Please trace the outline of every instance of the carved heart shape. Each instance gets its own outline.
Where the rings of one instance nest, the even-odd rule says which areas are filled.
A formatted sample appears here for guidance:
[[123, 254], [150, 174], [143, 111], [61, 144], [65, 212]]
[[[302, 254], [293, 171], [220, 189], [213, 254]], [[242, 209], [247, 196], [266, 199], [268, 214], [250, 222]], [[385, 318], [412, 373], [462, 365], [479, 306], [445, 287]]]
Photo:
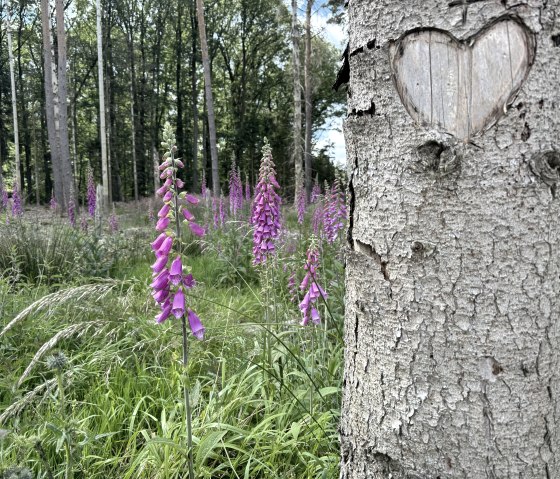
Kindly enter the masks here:
[[409, 32], [399, 39], [391, 48], [391, 63], [394, 81], [402, 102], [414, 120], [424, 125], [438, 128], [466, 141], [492, 126], [506, 111], [527, 76], [534, 59], [534, 37], [527, 27], [518, 20], [510, 18], [500, 18], [470, 38], [460, 41], [447, 32], [435, 29], [426, 29]]

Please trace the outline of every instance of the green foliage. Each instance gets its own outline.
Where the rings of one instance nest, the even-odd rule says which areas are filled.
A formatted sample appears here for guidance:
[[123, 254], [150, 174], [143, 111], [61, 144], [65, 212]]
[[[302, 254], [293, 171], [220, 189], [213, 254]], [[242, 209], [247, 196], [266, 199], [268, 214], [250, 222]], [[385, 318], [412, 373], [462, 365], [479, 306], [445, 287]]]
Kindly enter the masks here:
[[[252, 235], [244, 219], [229, 222], [225, 229], [213, 231], [195, 247], [188, 263], [199, 285], [188, 298], [189, 304], [200, 315], [207, 329], [204, 342], [190, 341], [187, 375], [182, 374], [180, 325], [172, 319], [159, 326], [152, 321], [156, 312], [149, 295], [150, 271], [144, 248], [135, 242], [136, 227], [119, 235], [99, 237], [98, 243], [110, 242], [114, 250], [114, 264], [105, 271], [119, 279], [101, 280], [79, 276], [49, 287], [20, 282], [14, 286], [12, 276], [0, 280], [0, 299], [6, 298], [0, 326], [0, 427], [10, 431], [1, 439], [0, 472], [16, 465], [32, 470], [33, 477], [62, 477], [70, 456], [75, 478], [179, 479], [186, 476], [184, 409], [182, 398], [183, 380], [188, 382], [193, 412], [194, 457], [197, 478], [277, 478], [308, 479], [338, 477], [339, 452], [338, 437], [342, 365], [341, 325], [343, 312], [342, 264], [335, 248], [323, 245], [321, 281], [330, 296], [328, 306], [321, 302], [322, 326], [302, 329], [297, 304], [289, 302], [285, 284], [291, 270], [304, 264], [308, 224], [298, 230], [292, 210], [283, 212], [291, 226], [279, 247], [278, 259], [259, 275], [251, 265]], [[62, 356], [66, 357], [64, 368], [49, 370]]]

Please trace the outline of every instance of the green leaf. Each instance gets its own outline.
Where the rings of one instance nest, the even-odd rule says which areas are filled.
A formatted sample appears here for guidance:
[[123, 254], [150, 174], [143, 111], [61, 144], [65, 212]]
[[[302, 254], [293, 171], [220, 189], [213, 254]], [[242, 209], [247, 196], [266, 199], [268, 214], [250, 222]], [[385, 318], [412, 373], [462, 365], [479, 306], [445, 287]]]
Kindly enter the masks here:
[[200, 441], [196, 455], [196, 459], [197, 467], [201, 467], [216, 446], [222, 439], [225, 435], [227, 431], [214, 431], [207, 435]]

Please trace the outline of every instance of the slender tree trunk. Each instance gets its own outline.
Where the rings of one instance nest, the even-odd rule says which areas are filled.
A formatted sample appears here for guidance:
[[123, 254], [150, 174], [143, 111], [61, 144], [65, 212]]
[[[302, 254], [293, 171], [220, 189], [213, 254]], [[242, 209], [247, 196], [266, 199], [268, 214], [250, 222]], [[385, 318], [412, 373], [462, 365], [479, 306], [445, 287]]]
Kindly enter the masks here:
[[107, 212], [111, 201], [110, 192], [109, 169], [107, 150], [106, 119], [104, 76], [103, 67], [104, 63], [103, 58], [102, 35], [102, 19], [101, 0], [97, 0], [96, 6], [97, 16], [97, 42], [98, 64], [98, 80], [99, 100], [100, 122], [101, 163], [102, 171], [103, 201], [103, 208]]
[[7, 25], [8, 50], [10, 71], [12, 102], [13, 125], [15, 154], [15, 179], [17, 187], [21, 195], [22, 189], [21, 166], [20, 156], [19, 141], [18, 118], [17, 105], [16, 88], [14, 66], [14, 62], [12, 45], [11, 26]]
[[131, 106], [130, 110], [131, 116], [131, 130], [132, 152], [133, 180], [135, 202], [138, 201], [139, 197], [138, 183], [137, 166], [136, 143], [136, 117], [135, 113], [136, 89], [136, 77], [135, 66], [133, 32], [132, 25], [127, 30], [130, 70], [130, 91], [131, 97], [130, 102]]
[[182, 19], [183, 9], [182, 1], [178, 0], [177, 5], [177, 9], [176, 38], [175, 37], [176, 45], [176, 61], [175, 68], [176, 66], [175, 77], [177, 118], [176, 131], [176, 138], [178, 150], [178, 156], [183, 157], [186, 161], [186, 152], [184, 135], [183, 114], [183, 102], [182, 79], [183, 49]]
[[20, 107], [23, 138], [23, 148], [25, 156], [25, 168], [20, 164], [20, 176], [23, 180], [24, 169], [26, 182], [25, 180], [26, 195], [30, 197], [33, 189], [32, 183], [31, 160], [31, 139], [29, 123], [29, 114], [27, 104], [27, 97], [25, 93], [23, 69], [22, 64], [23, 37], [25, 10], [25, 4], [22, 2], [19, 6], [19, 20], [17, 38], [17, 50], [18, 78], [20, 93]]
[[193, 160], [192, 167], [192, 191], [199, 191], [198, 180], [198, 123], [199, 119], [198, 110], [197, 66], [197, 36], [198, 30], [196, 18], [196, 8], [195, 1], [191, 0], [190, 4], [191, 8], [191, 78], [192, 112], [193, 125], [192, 132], [192, 156]]
[[311, 66], [312, 43], [311, 34], [311, 13], [314, 0], [307, 0], [306, 9], [306, 25], [305, 48], [305, 62], [304, 66], [305, 88], [305, 178], [305, 182], [306, 198], [308, 203], [310, 202], [312, 186], [312, 89]]
[[297, 201], [298, 192], [303, 188], [302, 143], [302, 114], [301, 99], [302, 93], [301, 78], [300, 55], [300, 37], [298, 17], [298, 4], [297, 0], [292, 0], [292, 55], [293, 77], [293, 92], [294, 106], [293, 129], [293, 144], [294, 166], [295, 180], [294, 205]]
[[[53, 175], [54, 191], [54, 195], [63, 210], [65, 202], [63, 185], [59, 143], [57, 137], [54, 92], [53, 63], [51, 35], [51, 26], [49, 0], [41, 0], [42, 37], [43, 51], [44, 75], [45, 103], [46, 119], [48, 140], [50, 148], [50, 156]], [[48, 192], [48, 196], [52, 192]]]
[[70, 157], [68, 128], [67, 85], [67, 64], [66, 37], [64, 21], [64, 0], [56, 0], [57, 36], [58, 64], [58, 86], [59, 108], [59, 126], [58, 130], [60, 145], [61, 162], [63, 181], [64, 194], [67, 201], [71, 198], [77, 203], [77, 198], [74, 186], [74, 181]]
[[341, 428], [341, 479], [389, 478], [560, 478], [560, 254], [560, 199], [559, 94], [560, 60], [557, 38], [559, 0], [530, 2], [442, 2], [438, 0], [408, 0], [400, 2], [351, 1], [349, 8], [349, 116], [345, 123], [349, 178], [349, 250], [346, 260], [345, 372]]
[[218, 196], [220, 192], [219, 171], [218, 166], [217, 143], [215, 121], [213, 98], [212, 94], [211, 73], [205, 25], [203, 0], [196, 0], [197, 16], [204, 74], [207, 112], [212, 170], [212, 188], [214, 196]]

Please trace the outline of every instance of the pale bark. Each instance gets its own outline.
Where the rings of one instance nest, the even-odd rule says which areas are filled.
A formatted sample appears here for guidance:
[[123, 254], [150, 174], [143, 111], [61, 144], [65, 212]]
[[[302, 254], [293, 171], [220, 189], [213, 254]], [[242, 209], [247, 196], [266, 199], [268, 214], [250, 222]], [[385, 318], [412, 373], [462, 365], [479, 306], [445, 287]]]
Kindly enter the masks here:
[[304, 163], [305, 167], [305, 181], [306, 199], [309, 204], [310, 200], [312, 187], [312, 89], [311, 66], [312, 43], [311, 34], [311, 16], [314, 0], [307, 0], [306, 9], [306, 23], [305, 46], [304, 80], [305, 116], [305, 146], [304, 155], [305, 159]]
[[[523, 2], [444, 2], [433, 0], [408, 0], [400, 2], [351, 1], [349, 5], [350, 45], [349, 116], [345, 123], [349, 180], [349, 251], [347, 255], [344, 388], [341, 427], [341, 479], [466, 478], [560, 478], [560, 363], [559, 359], [560, 283], [560, 200], [556, 189], [560, 180], [559, 103], [560, 56], [553, 37], [558, 34], [558, 0]], [[482, 131], [459, 140], [463, 128], [412, 119], [423, 112], [408, 112], [397, 91], [390, 49], [404, 34], [430, 28], [447, 31], [460, 40], [467, 39], [502, 16], [524, 23], [536, 45], [533, 63], [521, 88], [499, 107], [502, 112]], [[445, 77], [447, 86], [455, 81], [447, 70], [432, 70], [430, 60], [418, 66], [418, 88], [422, 88], [421, 76], [429, 70], [432, 84]], [[455, 49], [472, 53], [476, 37]], [[485, 78], [490, 91], [501, 78]], [[484, 68], [473, 66], [473, 75], [484, 75]], [[469, 5], [465, 22], [463, 8], [454, 4]], [[433, 89], [430, 99], [440, 95]]]
[[220, 195], [220, 189], [218, 163], [217, 144], [214, 108], [212, 90], [210, 63], [209, 58], [204, 15], [204, 9], [203, 0], [196, 0], [197, 17], [200, 43], [201, 47], [202, 58], [205, 86], [208, 125], [209, 133], [210, 150], [212, 170], [212, 188], [214, 197]]
[[293, 89], [294, 112], [293, 123], [293, 146], [295, 183], [294, 204], [297, 202], [298, 193], [303, 186], [302, 145], [302, 116], [301, 97], [302, 93], [301, 78], [300, 55], [300, 43], [299, 24], [297, 15], [298, 11], [298, 5], [297, 0], [292, 0], [292, 45]]
[[197, 36], [196, 6], [194, 0], [191, 0], [190, 4], [191, 10], [190, 16], [191, 22], [191, 79], [192, 111], [193, 122], [192, 139], [192, 155], [193, 161], [192, 165], [193, 169], [192, 174], [192, 191], [198, 191], [199, 187], [198, 186], [198, 130], [198, 99], [197, 76], [197, 60], [196, 62], [197, 44], [196, 40]]
[[12, 106], [15, 152], [15, 178], [18, 191], [22, 194], [21, 163], [20, 159], [19, 136], [17, 110], [16, 85], [15, 81], [14, 62], [12, 44], [11, 26], [6, 24], [8, 43], [9, 64], [11, 85]]
[[45, 99], [47, 130], [48, 140], [50, 148], [51, 162], [53, 172], [54, 192], [55, 197], [62, 209], [64, 204], [64, 195], [61, 164], [60, 159], [60, 149], [58, 140], [55, 111], [54, 86], [53, 63], [51, 35], [51, 25], [49, 4], [49, 0], [41, 0], [42, 43], [43, 47], [44, 77]]
[[56, 12], [58, 67], [58, 78], [59, 122], [58, 133], [60, 148], [60, 159], [63, 184], [63, 194], [65, 201], [61, 204], [65, 204], [73, 195], [75, 204], [77, 204], [77, 199], [74, 186], [74, 181], [70, 156], [68, 126], [67, 87], [66, 71], [67, 67], [66, 36], [64, 22], [64, 4], [63, 0], [55, 0]]
[[109, 170], [107, 150], [106, 113], [105, 100], [105, 88], [104, 84], [102, 34], [101, 20], [102, 20], [101, 0], [97, 0], [96, 4], [97, 20], [97, 42], [98, 64], [98, 79], [99, 101], [100, 129], [101, 157], [103, 196], [103, 210], [107, 212], [111, 202], [110, 189]]

